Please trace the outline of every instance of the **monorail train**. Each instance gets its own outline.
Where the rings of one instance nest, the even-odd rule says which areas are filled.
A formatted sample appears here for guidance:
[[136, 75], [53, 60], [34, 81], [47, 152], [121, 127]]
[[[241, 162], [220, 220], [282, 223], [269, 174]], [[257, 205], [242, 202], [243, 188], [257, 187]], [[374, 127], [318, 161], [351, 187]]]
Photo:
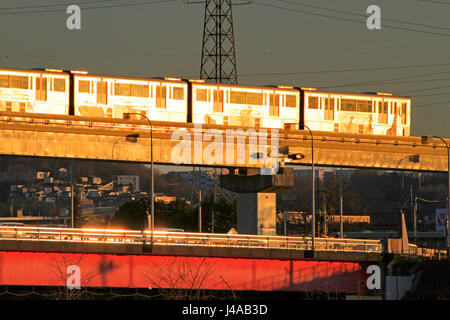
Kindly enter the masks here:
[[84, 71], [67, 71], [52, 69], [23, 70], [17, 69], [0, 69], [0, 111], [70, 115], [93, 117], [123, 118], [123, 113], [135, 112], [143, 114], [155, 121], [181, 122], [292, 130], [305, 129], [305, 125], [312, 130], [366, 134], [410, 136], [411, 100], [407, 97], [400, 97], [385, 93], [367, 93], [361, 94], [321, 91], [311, 88], [280, 86], [268, 87], [246, 86], [205, 83], [201, 80], [186, 80], [175, 78], [137, 78], [91, 75]]

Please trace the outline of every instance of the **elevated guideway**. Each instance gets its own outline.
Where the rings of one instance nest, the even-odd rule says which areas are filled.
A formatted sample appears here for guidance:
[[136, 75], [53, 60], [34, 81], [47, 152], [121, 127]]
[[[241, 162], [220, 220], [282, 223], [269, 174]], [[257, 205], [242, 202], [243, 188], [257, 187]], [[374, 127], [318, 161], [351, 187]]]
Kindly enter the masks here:
[[[144, 121], [125, 122], [121, 119], [85, 118], [72, 116], [38, 115], [0, 112], [0, 154], [6, 155], [124, 161], [145, 163], [150, 161], [150, 132], [148, 123]], [[308, 131], [280, 131], [278, 136], [269, 130], [205, 125], [200, 127], [184, 123], [152, 122], [153, 157], [154, 163], [236, 168], [266, 168], [273, 167], [273, 161], [266, 155], [276, 156], [274, 150], [281, 151], [278, 155], [282, 166], [296, 164], [311, 165], [311, 138]], [[433, 144], [423, 145], [420, 137], [398, 137], [348, 134], [316, 131], [313, 135], [314, 139], [314, 164], [320, 166], [330, 166], [354, 168], [371, 168], [391, 170], [430, 171], [447, 172], [447, 152], [444, 145], [436, 140]], [[301, 153], [304, 157], [299, 160], [287, 160], [287, 155]], [[274, 140], [279, 142], [278, 148], [274, 148]]]

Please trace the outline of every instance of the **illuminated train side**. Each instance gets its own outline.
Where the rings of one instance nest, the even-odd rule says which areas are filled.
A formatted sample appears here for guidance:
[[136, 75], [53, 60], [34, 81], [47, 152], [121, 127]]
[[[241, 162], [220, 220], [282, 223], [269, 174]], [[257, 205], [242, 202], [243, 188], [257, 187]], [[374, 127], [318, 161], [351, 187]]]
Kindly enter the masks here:
[[35, 70], [0, 69], [0, 111], [34, 113], [75, 115], [87, 117], [122, 118], [124, 113], [141, 113], [155, 121], [208, 124], [291, 130], [305, 129], [305, 125], [312, 130], [364, 134], [403, 136], [410, 136], [411, 100], [407, 97], [398, 97], [383, 93], [371, 93], [359, 94], [322, 91], [311, 88], [301, 88], [284, 86], [272, 87], [243, 86], [206, 83], [200, 80], [184, 80], [176, 78], [136, 78], [109, 76], [90, 75], [83, 71], [65, 71], [53, 69]]

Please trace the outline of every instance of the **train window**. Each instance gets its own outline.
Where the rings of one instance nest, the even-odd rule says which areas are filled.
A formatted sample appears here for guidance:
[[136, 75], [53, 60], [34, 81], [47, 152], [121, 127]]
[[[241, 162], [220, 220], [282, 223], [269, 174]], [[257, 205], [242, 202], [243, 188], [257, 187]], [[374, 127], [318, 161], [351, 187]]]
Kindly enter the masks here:
[[65, 79], [54, 79], [54, 91], [63, 92], [65, 91]]
[[9, 87], [12, 88], [23, 89], [27, 89], [29, 88], [28, 81], [28, 77], [24, 76], [9, 76], [10, 83]]
[[334, 120], [334, 98], [325, 98], [325, 104], [324, 109], [325, 107], [324, 118], [326, 120]]
[[108, 89], [108, 83], [104, 81], [100, 81], [102, 82], [97, 82], [97, 104], [107, 104], [108, 96], [108, 92], [107, 87]]
[[359, 100], [361, 101], [357, 101], [357, 111], [360, 112], [372, 112], [372, 102], [370, 101], [363, 101]]
[[231, 103], [240, 104], [245, 104], [246, 102], [246, 97], [245, 92], [236, 91], [232, 91], [230, 95], [230, 99]]
[[296, 98], [296, 96], [294, 95], [286, 95], [286, 107], [297, 107]]
[[332, 98], [325, 98], [325, 110], [334, 110], [334, 100], [336, 99]]
[[364, 134], [364, 125], [362, 124], [361, 123], [358, 127], [358, 133], [360, 134]]
[[339, 132], [339, 123], [334, 123], [334, 132]]
[[176, 100], [184, 100], [184, 88], [180, 87], [173, 87], [173, 99]]
[[129, 84], [115, 83], [115, 95], [122, 96], [131, 96], [131, 85]]
[[3, 88], [8, 88], [9, 86], [9, 79], [8, 75], [0, 75], [0, 87]]
[[90, 93], [90, 81], [80, 80], [79, 79], [78, 88], [78, 92], [83, 93]]
[[166, 108], [166, 86], [157, 86], [156, 89], [156, 107], [159, 108]]
[[320, 98], [316, 97], [309, 96], [308, 99], [308, 108], [311, 109], [318, 109], [319, 107], [319, 99]]
[[378, 103], [379, 108], [378, 111], [378, 122], [380, 123], [387, 124], [388, 118], [387, 119], [388, 107], [388, 102], [386, 102], [380, 103], [382, 102]]
[[130, 95], [136, 97], [149, 97], [149, 86], [147, 85], [131, 85], [131, 91]]
[[270, 102], [269, 102], [271, 106], [275, 106], [278, 107], [279, 105], [279, 99], [280, 95], [278, 94], [270, 94], [270, 97], [269, 95]]
[[341, 110], [344, 111], [356, 111], [356, 100], [344, 99], [342, 99], [341, 104]]
[[401, 106], [401, 123], [402, 125], [406, 125], [407, 123], [407, 103], [402, 103]]
[[263, 94], [261, 93], [246, 93], [246, 102], [247, 104], [258, 105], [263, 105]]
[[204, 101], [204, 102], [208, 101], [207, 98], [207, 89], [196, 89], [196, 100], [199, 101]]

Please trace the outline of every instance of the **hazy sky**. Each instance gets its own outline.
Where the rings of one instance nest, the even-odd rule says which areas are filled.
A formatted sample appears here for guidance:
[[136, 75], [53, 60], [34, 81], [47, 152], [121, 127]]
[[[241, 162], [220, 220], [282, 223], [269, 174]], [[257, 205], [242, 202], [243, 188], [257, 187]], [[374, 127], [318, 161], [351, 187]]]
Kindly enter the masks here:
[[[449, 121], [450, 117], [450, 0], [368, 0], [252, 0], [252, 4], [233, 7], [238, 76], [239, 83], [256, 85], [279, 84], [313, 87], [339, 86], [335, 90], [356, 92], [380, 91], [409, 96], [413, 99], [412, 135], [434, 134], [450, 137]], [[136, 76], [162, 76], [199, 77], [204, 8], [202, 4], [187, 5], [181, 0], [166, 1], [150, 0], [82, 0], [78, 1], [56, 0], [2, 0], [0, 6], [0, 66], [21, 68], [50, 67], [69, 69], [87, 69], [91, 73]], [[82, 29], [69, 31], [66, 26], [66, 6], [77, 3], [82, 9]], [[368, 5], [378, 5], [381, 9], [381, 30], [369, 30], [366, 26]], [[284, 10], [266, 5], [289, 8]], [[364, 85], [360, 83], [371, 81], [375, 83]], [[24, 11], [40, 11], [32, 13], [19, 13]], [[105, 7], [124, 4], [129, 6]]]

